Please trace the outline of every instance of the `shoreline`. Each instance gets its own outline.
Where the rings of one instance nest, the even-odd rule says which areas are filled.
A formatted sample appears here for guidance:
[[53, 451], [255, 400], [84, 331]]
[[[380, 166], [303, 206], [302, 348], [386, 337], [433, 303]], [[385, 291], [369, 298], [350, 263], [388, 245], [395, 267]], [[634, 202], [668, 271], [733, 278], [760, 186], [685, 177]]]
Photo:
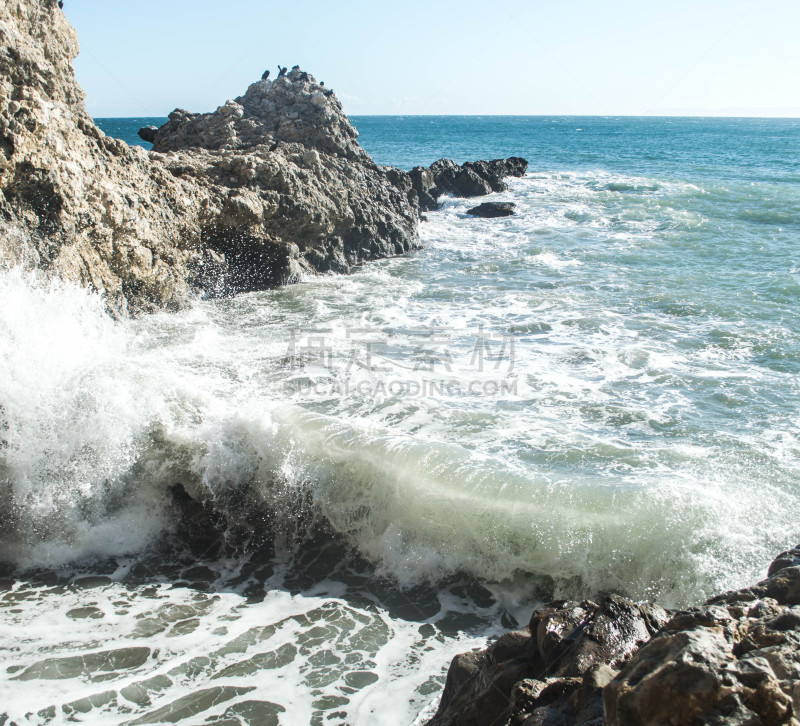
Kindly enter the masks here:
[[[526, 175], [527, 161], [516, 156], [458, 164], [446, 158], [405, 172], [378, 165], [362, 148], [336, 97], [297, 67], [279, 81], [259, 81], [208, 115], [176, 110], [161, 128], [149, 131], [157, 150], [147, 153], [103, 134], [88, 115], [70, 65], [78, 40], [51, 0], [11, 4], [0, 19], [21, 38], [46, 25], [56, 49], [21, 43], [25, 63], [8, 62], [0, 122], [1, 254], [97, 294], [37, 290], [22, 296], [34, 351], [66, 352], [64, 369], [45, 356], [41, 378], [58, 393], [43, 408], [57, 418], [31, 422], [53, 438], [36, 442], [36, 451], [67, 453], [41, 470], [68, 485], [53, 495], [64, 507], [40, 519], [35, 486], [0, 463], [9, 493], [2, 501], [4, 544], [65, 550], [83, 538], [100, 552], [134, 532], [145, 543], [153, 532], [176, 531], [189, 540], [186, 550], [155, 561], [116, 560], [108, 548], [107, 572], [61, 581], [50, 572], [33, 588], [1, 571], [9, 621], [20, 628], [26, 602], [48, 601], [54, 623], [62, 594], [74, 606], [66, 616], [91, 656], [27, 654], [8, 670], [9, 693], [21, 681], [35, 681], [68, 716], [137, 703], [133, 721], [164, 716], [163, 692], [187, 714], [204, 698], [242, 699], [257, 687], [234, 679], [277, 664], [309, 676], [308, 709], [359, 708], [380, 698], [368, 688], [391, 672], [394, 636], [408, 646], [402, 657], [422, 670], [475, 634], [514, 626], [512, 615], [475, 572], [503, 560], [508, 576], [536, 580], [502, 549], [504, 531], [524, 563], [526, 542], [542, 542], [551, 575], [540, 590], [554, 596], [560, 545], [585, 534], [543, 475], [527, 505], [503, 498], [519, 484], [514, 473], [469, 460], [474, 441], [413, 439], [416, 411], [376, 410], [364, 426], [350, 425], [329, 399], [413, 400], [415, 390], [447, 401], [512, 394], [511, 424], [540, 393], [510, 377], [459, 388], [465, 379], [425, 388], [420, 363], [470, 366], [480, 345], [507, 343], [507, 327], [498, 327], [491, 342], [470, 319], [452, 328], [400, 319], [409, 301], [363, 262], [404, 257], [420, 246], [419, 215], [437, 210], [448, 220], [465, 220], [474, 210], [460, 200], [505, 191], [505, 179]], [[528, 630], [503, 636], [483, 653], [456, 656], [436, 724], [537, 723], [551, 719], [594, 726], [666, 723], [679, 709], [681, 722], [797, 724], [800, 701], [795, 653], [800, 645], [800, 552], [796, 549], [773, 562], [767, 581], [712, 598], [706, 605], [672, 613], [615, 596], [552, 603], [535, 612]], [[334, 302], [353, 319], [338, 321], [337, 365], [301, 371], [265, 323], [273, 309], [246, 309], [238, 292], [266, 293], [300, 278], [359, 269], [369, 285], [400, 301], [380, 328], [372, 324], [370, 300], [361, 308], [345, 295]], [[255, 329], [252, 346], [216, 320], [182, 330], [176, 346], [164, 329], [147, 328], [150, 350], [133, 352], [137, 321], [164, 310], [180, 313], [195, 293], [230, 299], [229, 318]], [[308, 412], [263, 407], [274, 390], [266, 386], [253, 404], [212, 394], [268, 376], [275, 365], [315, 399]], [[490, 291], [467, 306], [484, 311], [492, 304], [506, 259], [475, 256], [457, 271], [467, 288]], [[333, 304], [321, 294], [316, 300], [290, 300], [280, 315], [314, 322], [301, 343], [308, 361], [327, 344], [312, 304]], [[533, 237], [505, 257], [560, 273], [584, 262], [549, 252]], [[472, 225], [495, 224], [471, 219], [447, 241], [453, 259], [475, 244], [505, 243], [520, 230], [498, 226], [483, 238]], [[587, 409], [586, 416], [641, 423], [650, 437], [679, 420], [621, 411], [614, 400]], [[0, 403], [0, 451], [10, 426], [26, 427], [38, 404], [15, 393]], [[663, 181], [590, 178], [577, 185], [606, 194], [656, 194]], [[436, 672], [415, 673], [405, 664], [415, 706], [440, 686]], [[592, 594], [614, 580], [586, 552], [570, 562], [592, 580]], [[602, 507], [605, 500], [575, 493], [568, 502], [619, 520], [637, 509]], [[646, 520], [619, 546], [623, 557], [645, 542], [650, 555], [677, 533], [651, 544]], [[115, 674], [147, 668], [157, 660], [157, 675], [110, 690], [97, 685]], [[52, 681], [62, 668], [81, 679], [82, 697], [67, 703]], [[475, 429], [488, 415], [454, 408], [435, 420]], [[537, 309], [513, 325], [534, 338], [555, 322]], [[639, 381], [647, 351], [625, 349], [613, 359]], [[605, 322], [573, 310], [564, 326], [606, 334]], [[285, 706], [231, 705], [240, 724], [251, 708], [278, 723]], [[564, 358], [569, 366], [602, 364], [568, 338]], [[440, 515], [485, 492], [492, 503], [445, 521]], [[561, 283], [544, 277], [522, 281], [532, 301]], [[490, 519], [499, 547], [468, 551]], [[381, 364], [404, 375], [395, 391], [372, 375]], [[95, 482], [94, 448], [112, 460], [111, 474]], [[675, 513], [667, 496], [652, 511], [677, 518], [694, 511], [691, 502]], [[315, 681], [329, 685], [332, 672], [341, 682], [339, 695], [314, 695]], [[214, 653], [199, 642], [209, 613], [214, 613]], [[248, 621], [274, 595], [276, 621]], [[691, 305], [665, 300], [681, 320], [696, 314]], [[30, 389], [32, 356], [13, 370]], [[124, 648], [98, 650], [102, 638], [131, 638]], [[169, 646], [183, 639], [187, 660], [173, 664]], [[365, 378], [345, 388], [337, 376], [354, 368]], [[384, 421], [406, 414], [410, 428], [392, 432]], [[430, 580], [406, 590], [396, 584], [428, 571]], [[372, 346], [385, 346], [396, 352], [375, 364]], [[490, 202], [489, 213], [514, 212], [511, 202]], [[419, 347], [419, 338], [444, 332], [436, 347]], [[719, 349], [733, 350], [728, 331], [719, 327]], [[366, 334], [357, 360], [350, 359], [358, 330]], [[97, 314], [100, 293], [117, 324]], [[237, 349], [256, 362], [237, 369]], [[539, 445], [544, 458], [571, 454]], [[367, 644], [357, 653], [353, 643], [363, 627]], [[114, 632], [114, 621], [132, 626], [124, 637]], [[331, 636], [319, 640], [315, 617]], [[39, 717], [57, 719], [55, 704]], [[263, 641], [270, 651], [247, 652]], [[690, 660], [703, 668], [680, 670]]]

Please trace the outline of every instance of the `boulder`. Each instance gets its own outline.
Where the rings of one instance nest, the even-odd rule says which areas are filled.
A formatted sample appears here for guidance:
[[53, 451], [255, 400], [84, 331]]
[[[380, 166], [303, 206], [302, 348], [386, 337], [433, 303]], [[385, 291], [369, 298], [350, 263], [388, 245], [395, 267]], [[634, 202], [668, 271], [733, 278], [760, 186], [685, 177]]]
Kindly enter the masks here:
[[692, 723], [735, 724], [800, 724], [800, 568], [799, 547], [781, 554], [770, 566], [767, 578], [752, 587], [726, 593], [711, 599], [703, 606], [676, 613], [659, 635], [638, 651], [623, 671], [604, 690], [606, 724], [610, 726]]
[[656, 605], [638, 604], [611, 595], [600, 603], [556, 601], [534, 612], [527, 629], [506, 634], [484, 651], [460, 655], [452, 662], [439, 708], [430, 725], [508, 724], [512, 726], [558, 724], [581, 726], [651, 726], [701, 724], [720, 726], [759, 725], [800, 726], [800, 546], [779, 556], [770, 566], [767, 578], [753, 586], [714, 597], [702, 606], [668, 613]]
[[515, 204], [508, 202], [485, 202], [477, 206], [467, 210], [467, 214], [478, 217], [487, 218], [494, 218], [514, 215]]
[[522, 723], [541, 709], [560, 712], [574, 708], [575, 694], [581, 692], [581, 709], [585, 711], [587, 722], [596, 716], [596, 710], [600, 707], [599, 688], [591, 685], [598, 681], [596, 666], [605, 666], [616, 674], [617, 670], [643, 642], [647, 641], [667, 621], [667, 612], [658, 606], [638, 605], [626, 599], [612, 595], [595, 602], [555, 601], [534, 612], [526, 629], [505, 634], [484, 652], [458, 655], [451, 665], [438, 711], [429, 724], [433, 726], [480, 726], [488, 724]]
[[158, 127], [154, 126], [147, 126], [139, 129], [137, 135], [144, 141], [152, 144], [154, 142], [156, 135], [158, 131]]

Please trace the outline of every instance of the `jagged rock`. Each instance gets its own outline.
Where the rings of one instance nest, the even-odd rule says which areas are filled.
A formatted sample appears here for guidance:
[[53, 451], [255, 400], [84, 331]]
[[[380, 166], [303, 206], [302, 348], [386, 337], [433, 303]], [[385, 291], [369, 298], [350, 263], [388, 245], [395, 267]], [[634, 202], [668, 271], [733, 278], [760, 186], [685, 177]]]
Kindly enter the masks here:
[[159, 129], [154, 140], [154, 150], [161, 152], [201, 148], [212, 150], [245, 150], [277, 142], [301, 144], [328, 154], [375, 167], [371, 157], [357, 143], [358, 133], [348, 120], [339, 101], [334, 94], [326, 95], [324, 87], [317, 83], [313, 76], [294, 67], [288, 74], [272, 80], [264, 79], [250, 85], [244, 95], [228, 101], [212, 113], [194, 114], [178, 108], [170, 114], [168, 122]]
[[[368, 260], [405, 253], [418, 247], [419, 202], [435, 205], [434, 196], [421, 194], [410, 174], [376, 164], [357, 143], [357, 135], [334, 93], [297, 67], [273, 81], [263, 79], [251, 85], [244, 95], [205, 115], [176, 109], [160, 129], [143, 128], [139, 135], [155, 144], [152, 153], [105, 136], [87, 114], [71, 65], [78, 52], [77, 36], [53, 0], [7, 0], [0, 12], [0, 264], [28, 264], [104, 293], [109, 309], [118, 315], [183, 307], [192, 289], [212, 295], [264, 288], [297, 280], [304, 274], [344, 270]], [[524, 172], [525, 161], [512, 159], [458, 166], [450, 162], [433, 165], [431, 193], [485, 194], [502, 186], [499, 174]]]
[[230, 268], [224, 284], [227, 292], [257, 289], [296, 280], [304, 273], [345, 272], [363, 261], [405, 253], [417, 247], [418, 210], [407, 194], [407, 186], [393, 172], [369, 163], [361, 163], [288, 141], [272, 152], [265, 144], [247, 149], [213, 151], [197, 148], [157, 155], [173, 175], [203, 188], [211, 201], [212, 213], [200, 220], [203, 244], [224, 257]]
[[74, 78], [71, 62], [78, 53], [77, 35], [53, 0], [9, 0], [0, 5], [0, 228], [0, 255], [4, 264], [27, 264], [104, 292], [110, 308], [120, 313], [180, 307], [185, 303], [190, 285], [190, 270], [199, 258], [192, 244], [201, 235], [197, 219], [206, 201], [202, 192], [172, 177], [162, 165], [150, 161], [146, 152], [105, 136], [94, 124], [84, 108], [84, 95]]
[[800, 726], [800, 545], [773, 561], [767, 578], [755, 586], [717, 596], [701, 607], [675, 612], [668, 618], [659, 606], [637, 605], [613, 596], [601, 604], [556, 602], [534, 612], [528, 629], [504, 635], [485, 651], [459, 655], [452, 663], [439, 709], [431, 725], [508, 724], [512, 726], [555, 724], [570, 726], [651, 726], [703, 724], [718, 726]]
[[526, 160], [519, 157], [486, 161], [468, 162], [461, 166], [448, 159], [441, 159], [435, 162], [429, 168], [415, 167], [409, 172], [413, 188], [416, 193], [422, 211], [432, 211], [438, 208], [438, 198], [445, 194], [451, 194], [458, 197], [473, 197], [506, 190], [508, 185], [502, 180], [509, 176], [523, 177], [528, 165]]
[[77, 36], [53, 0], [11, 0], [0, 6], [0, 220], [0, 253], [5, 264], [26, 263], [104, 292], [110, 309], [118, 314], [183, 307], [193, 287], [214, 294], [267, 287], [298, 279], [303, 272], [342, 271], [366, 260], [403, 253], [417, 247], [418, 208], [407, 179], [376, 165], [356, 141], [357, 134], [343, 113], [339, 101], [298, 68], [276, 81], [255, 82], [241, 99], [227, 102], [213, 114], [198, 115], [176, 110], [161, 130], [142, 130], [163, 153], [149, 153], [104, 136], [85, 111], [83, 93], [74, 78], [71, 62], [78, 52]]
[[556, 601], [533, 613], [527, 629], [506, 634], [484, 652], [458, 655], [451, 665], [438, 711], [430, 722], [431, 726], [480, 726], [510, 722], [529, 726], [547, 710], [576, 709], [573, 696], [582, 690], [581, 710], [586, 712], [583, 723], [589, 723], [597, 714], [586, 705], [599, 704], [599, 691], [591, 685], [593, 680], [584, 681], [590, 670], [597, 681], [595, 665], [617, 668], [626, 661], [639, 645], [649, 639], [667, 621], [667, 612], [658, 606], [639, 605], [618, 596], [608, 596], [599, 603]]
[[609, 726], [697, 723], [710, 724], [800, 724], [800, 547], [780, 555], [770, 566], [768, 578], [751, 587], [714, 597], [704, 606], [676, 613], [660, 634], [637, 652], [631, 662], [604, 691], [606, 722]]
[[477, 206], [467, 210], [467, 214], [474, 216], [485, 218], [494, 218], [514, 215], [515, 204], [508, 202], [485, 202]]
[[137, 135], [144, 141], [152, 144], [154, 140], [158, 131], [158, 127], [154, 126], [147, 126], [139, 129]]

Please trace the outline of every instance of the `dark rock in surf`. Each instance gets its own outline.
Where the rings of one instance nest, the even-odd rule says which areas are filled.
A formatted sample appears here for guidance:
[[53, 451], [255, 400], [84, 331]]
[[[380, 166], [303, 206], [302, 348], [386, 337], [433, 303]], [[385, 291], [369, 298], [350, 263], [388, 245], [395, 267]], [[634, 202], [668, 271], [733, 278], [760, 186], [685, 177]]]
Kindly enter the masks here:
[[523, 177], [527, 171], [528, 163], [523, 157], [510, 157], [506, 159], [498, 159], [490, 161], [480, 161], [466, 162], [462, 167], [472, 171], [480, 177], [488, 182], [494, 192], [507, 190], [507, 184], [502, 180], [508, 177]]
[[668, 614], [656, 605], [638, 605], [618, 597], [605, 598], [601, 604], [554, 602], [534, 613], [527, 629], [506, 634], [484, 652], [461, 654], [452, 662], [440, 704], [430, 726], [451, 726], [567, 724], [578, 726], [660, 726], [664, 724], [710, 724], [736, 726], [743, 724], [783, 724], [797, 726], [800, 709], [800, 546], [779, 556], [770, 566], [767, 578], [751, 587], [715, 596], [704, 605]]
[[467, 210], [467, 214], [478, 217], [487, 218], [495, 218], [515, 215], [515, 204], [508, 202], [485, 202], [477, 206]]
[[149, 143], [153, 143], [155, 139], [156, 135], [158, 131], [158, 127], [154, 126], [148, 126], [138, 129], [137, 135], [144, 141]]
[[428, 168], [416, 167], [409, 172], [421, 211], [432, 211], [438, 208], [438, 200], [442, 195], [449, 194], [458, 197], [473, 197], [506, 190], [508, 188], [504, 179], [510, 176], [523, 177], [528, 165], [526, 160], [519, 157], [486, 161], [468, 162], [461, 166], [448, 159], [440, 159]]
[[521, 714], [553, 717], [568, 711], [574, 698], [583, 690], [582, 703], [594, 715], [600, 703], [596, 684], [610, 680], [621, 666], [640, 645], [650, 639], [668, 619], [667, 611], [656, 605], [639, 605], [618, 596], [608, 596], [599, 603], [556, 601], [533, 613], [527, 629], [505, 634], [483, 653], [468, 653], [457, 656], [451, 665], [439, 709], [430, 726], [505, 724], [509, 717], [519, 719]]

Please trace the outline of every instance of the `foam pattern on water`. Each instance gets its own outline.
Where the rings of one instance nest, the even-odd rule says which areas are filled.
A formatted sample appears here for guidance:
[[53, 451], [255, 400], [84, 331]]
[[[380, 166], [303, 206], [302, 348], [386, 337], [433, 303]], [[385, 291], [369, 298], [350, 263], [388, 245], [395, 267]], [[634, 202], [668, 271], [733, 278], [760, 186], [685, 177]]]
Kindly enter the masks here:
[[[442, 687], [445, 666], [456, 652], [483, 644], [485, 639], [451, 631], [446, 634], [430, 623], [457, 614], [443, 596], [440, 604], [405, 619], [363, 599], [356, 607], [344, 586], [320, 581], [313, 590], [290, 593], [280, 568], [274, 575], [256, 569], [258, 578], [232, 577], [240, 563], [215, 563], [210, 566], [196, 563], [180, 572], [195, 583], [175, 586], [157, 578], [149, 585], [129, 581], [125, 565], [109, 576], [76, 577], [53, 585], [35, 581], [3, 586], [0, 603], [4, 672], [0, 679], [0, 714], [16, 723], [50, 724], [79, 721], [96, 724], [199, 723], [249, 724], [409, 723]], [[491, 632], [491, 610], [482, 619], [484, 631]]]
[[[448, 658], [497, 630], [503, 609], [525, 612], [540, 598], [590, 596], [609, 589], [675, 606], [757, 580], [775, 553], [797, 542], [800, 495], [800, 326], [796, 313], [800, 284], [790, 221], [778, 214], [779, 185], [705, 179], [694, 182], [591, 170], [533, 172], [493, 198], [517, 203], [517, 216], [483, 221], [467, 216], [470, 201], [450, 199], [421, 226], [426, 249], [409, 257], [375, 263], [344, 277], [319, 277], [288, 288], [198, 304], [190, 311], [113, 323], [96, 295], [13, 270], [0, 273], [0, 499], [3, 556], [20, 567], [43, 568], [114, 557], [112, 579], [95, 589], [9, 580], [0, 616], [8, 668], [0, 682], [13, 719], [35, 723], [86, 713], [93, 723], [179, 719], [187, 723], [318, 722], [387, 723], [409, 722], [434, 699]], [[215, 574], [206, 588], [187, 587], [176, 574], [128, 584], [122, 557], [145, 551], [176, 528], [175, 486], [237, 523], [260, 521], [279, 552], [289, 552], [281, 569], [238, 580], [229, 576], [245, 562], [207, 562]], [[322, 524], [338, 535], [341, 563], [361, 562], [356, 579], [342, 571], [300, 586], [286, 584], [305, 570], [292, 557], [320, 546], [312, 533]], [[427, 588], [434, 609], [420, 618], [389, 605], [393, 586]], [[450, 588], [460, 577], [490, 587], [488, 600]], [[370, 589], [375, 578], [387, 584], [379, 597]]]

